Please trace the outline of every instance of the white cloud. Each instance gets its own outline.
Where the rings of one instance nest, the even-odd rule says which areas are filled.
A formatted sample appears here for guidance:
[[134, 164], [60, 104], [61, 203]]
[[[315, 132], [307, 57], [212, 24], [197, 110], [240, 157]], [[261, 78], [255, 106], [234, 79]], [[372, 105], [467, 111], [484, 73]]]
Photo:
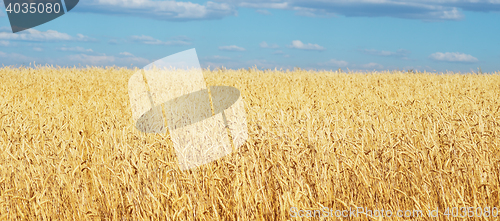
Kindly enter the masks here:
[[39, 31], [35, 29], [28, 29], [20, 33], [0, 32], [0, 39], [5, 40], [9, 40], [32, 41], [92, 41], [96, 40], [86, 36], [78, 33], [76, 37], [74, 37], [68, 34], [52, 30], [44, 31]]
[[140, 41], [147, 44], [154, 44], [160, 42], [161, 42], [161, 41], [150, 36], [140, 35], [142, 36], [133, 35], [135, 36], [131, 36], [131, 39], [135, 41]]
[[92, 38], [89, 37], [82, 34], [77, 34], [77, 38], [74, 39], [77, 41], [86, 41], [84, 42], [91, 41], [97, 41], [96, 39]]
[[245, 1], [241, 1], [239, 4], [240, 7], [257, 8], [261, 8], [280, 9], [286, 9], [290, 8], [289, 2], [284, 1], [279, 3], [270, 3], [267, 1], [257, 1], [259, 0], [251, 2]]
[[384, 66], [380, 64], [372, 62], [371, 63], [363, 64], [357, 64], [346, 62], [348, 61], [334, 59], [330, 59], [330, 60], [321, 63], [317, 63], [318, 66], [329, 67], [347, 68], [355, 70], [368, 69], [380, 69], [384, 68]]
[[213, 60], [217, 61], [224, 60], [231, 60], [231, 58], [224, 56], [215, 55], [213, 56], [208, 56], [203, 58], [203, 60]]
[[175, 36], [171, 38], [173, 40], [184, 41], [188, 42], [186, 41], [191, 41], [193, 40], [189, 37], [184, 35], [178, 35], [180, 36]]
[[243, 68], [245, 69], [255, 67], [255, 66], [260, 69], [272, 69], [276, 68], [278, 69], [282, 68], [286, 70], [287, 69], [294, 69], [292, 68], [294, 67], [289, 65], [285, 66], [276, 62], [262, 59], [256, 59], [252, 60], [248, 60], [242, 61], [238, 60], [220, 61], [222, 62], [210, 61], [201, 61], [201, 66], [204, 68], [210, 66], [211, 69], [219, 67], [224, 67], [234, 69], [238, 69]]
[[107, 42], [110, 44], [118, 44], [118, 40], [114, 39], [111, 39]]
[[365, 49], [360, 51], [366, 54], [378, 56], [383, 56], [390, 57], [388, 56], [397, 57], [405, 57], [411, 52], [409, 51], [404, 49], [400, 49], [394, 52], [395, 51], [385, 51], [381, 50], [381, 51], [373, 49]]
[[332, 59], [328, 61], [323, 63], [319, 63], [320, 66], [331, 66], [342, 67], [346, 67], [350, 64], [348, 62], [341, 60]]
[[272, 15], [272, 13], [267, 10], [263, 9], [260, 9], [256, 10], [257, 13], [265, 15]]
[[277, 50], [275, 51], [271, 54], [280, 55], [281, 55], [286, 58], [290, 57], [290, 55], [286, 54], [281, 50]]
[[8, 41], [2, 41], [4, 40], [0, 41], [0, 46], [9, 46], [12, 44]]
[[381, 51], [369, 50], [365, 50], [365, 52], [368, 52], [366, 53], [380, 56], [392, 56], [396, 54], [395, 52], [387, 51]]
[[293, 7], [293, 11], [294, 9], [296, 11], [296, 15], [308, 17], [316, 17], [325, 18], [332, 17], [336, 16], [336, 13], [328, 12], [327, 10], [323, 9], [319, 9], [304, 7]]
[[210, 19], [219, 19], [226, 16], [237, 15], [236, 9], [232, 4], [222, 3], [217, 3], [209, 1], [202, 5], [190, 2], [168, 1], [144, 0], [89, 0], [85, 1], [80, 1], [79, 7], [75, 7], [74, 11], [100, 13], [108, 15], [113, 14], [117, 15], [136, 16], [156, 19], [160, 20], [179, 21]]
[[317, 44], [313, 44], [311, 43], [305, 44], [303, 43], [299, 40], [294, 40], [291, 45], [288, 46], [288, 47], [297, 49], [306, 50], [325, 50], [325, 48]]
[[79, 52], [93, 52], [93, 50], [91, 49], [86, 49], [82, 47], [78, 46], [76, 47], [62, 47], [57, 49], [57, 50], [62, 51]]
[[129, 63], [131, 64], [133, 63], [134, 65], [143, 66], [150, 63], [151, 62], [147, 59], [141, 57], [131, 56], [132, 57], [127, 57], [123, 59], [120, 60], [121, 63], [126, 64], [128, 65]]
[[156, 39], [150, 36], [143, 35], [139, 36], [135, 35], [130, 37], [133, 40], [131, 41], [139, 42], [144, 44], [157, 45], [190, 45], [191, 43], [186, 41], [180, 40], [166, 41], [162, 41], [158, 39]]
[[461, 11], [477, 11], [481, 12], [500, 11], [500, 1], [496, 0], [400, 0], [275, 0], [271, 1], [267, 0], [217, 0], [220, 2], [224, 2], [232, 4], [236, 6], [261, 10], [270, 9], [278, 9], [295, 11], [297, 15], [316, 17], [328, 17], [336, 15], [343, 15], [349, 17], [391, 17], [409, 19], [415, 19], [427, 21], [450, 20], [461, 20], [464, 16]]
[[358, 50], [365, 54], [376, 56], [386, 57], [390, 57], [399, 58], [405, 60], [412, 60], [408, 58], [408, 56], [411, 52], [409, 51], [404, 49], [400, 49], [396, 51], [389, 51], [370, 49], [365, 49], [361, 50]]
[[382, 69], [383, 67], [384, 66], [377, 63], [372, 62], [370, 63], [369, 63], [361, 65], [362, 68], [371, 69]]
[[43, 51], [43, 49], [39, 47], [33, 47], [33, 50], [39, 52]]
[[238, 7], [256, 9], [256, 12], [263, 14], [270, 14], [266, 9], [274, 9], [295, 11], [297, 15], [316, 17], [328, 17], [336, 15], [341, 15], [349, 17], [391, 17], [409, 19], [415, 19], [427, 21], [450, 20], [461, 20], [465, 15], [460, 11], [477, 11], [481, 12], [500, 11], [500, 1], [496, 0], [222, 0], [208, 1], [203, 4], [199, 4], [186, 1], [180, 1], [168, 0], [164, 1], [154, 0], [87, 0], [80, 3], [73, 11], [97, 13], [108, 15], [133, 16], [172, 21], [179, 21], [213, 19], [220, 19], [229, 16], [236, 16]]
[[105, 65], [111, 63], [112, 63], [116, 60], [115, 59], [113, 56], [99, 55], [93, 55], [80, 54], [76, 55], [70, 55], [69, 58], [70, 60], [78, 62], [89, 65]]
[[147, 64], [151, 62], [147, 59], [139, 57], [131, 56], [123, 58], [118, 58], [114, 56], [109, 56], [104, 54], [102, 55], [95, 55], [79, 54], [77, 55], [71, 55], [68, 57], [70, 61], [77, 62], [83, 65], [106, 66], [116, 65], [121, 66], [127, 66], [133, 64], [138, 66], [142, 66]]
[[437, 52], [432, 54], [428, 57], [436, 61], [456, 62], [467, 63], [471, 63], [478, 62], [478, 59], [472, 56], [472, 55], [456, 52], [447, 52], [443, 53], [439, 52]]
[[121, 54], [119, 55], [128, 56], [132, 56], [134, 55], [128, 52], [122, 52], [118, 54]]
[[245, 51], [246, 49], [235, 45], [232, 45], [228, 46], [221, 46], [220, 45], [219, 50], [226, 51]]
[[29, 62], [27, 63], [34, 61], [34, 59], [21, 54], [13, 53], [9, 53], [1, 52], [0, 50], [0, 57], [5, 58], [0, 60], [0, 64], [3, 64], [3, 62], [9, 60], [7, 61], [12, 61], [17, 63], [20, 62]]
[[274, 43], [272, 44], [268, 44], [268, 43], [264, 41], [259, 44], [261, 48], [266, 48], [275, 49], [280, 47], [278, 45]]

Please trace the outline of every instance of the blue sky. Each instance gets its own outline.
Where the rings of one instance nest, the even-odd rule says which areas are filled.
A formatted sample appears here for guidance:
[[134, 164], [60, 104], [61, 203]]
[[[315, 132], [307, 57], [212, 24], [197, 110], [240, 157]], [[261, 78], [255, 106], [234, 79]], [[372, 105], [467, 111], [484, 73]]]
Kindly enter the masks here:
[[297, 66], [304, 69], [383, 70], [457, 71], [464, 72], [477, 71], [479, 67], [484, 72], [500, 71], [500, 0], [441, 0], [437, 1], [343, 0], [231, 0], [195, 1], [121, 0], [86, 0], [80, 2], [73, 10], [63, 16], [37, 27], [14, 34], [11, 30], [9, 21], [2, 1], [0, 15], [0, 64], [9, 65], [50, 64], [64, 66], [82, 65], [142, 67], [153, 61], [195, 47], [203, 67], [246, 68], [256, 66], [261, 69], [274, 68], [292, 69]]

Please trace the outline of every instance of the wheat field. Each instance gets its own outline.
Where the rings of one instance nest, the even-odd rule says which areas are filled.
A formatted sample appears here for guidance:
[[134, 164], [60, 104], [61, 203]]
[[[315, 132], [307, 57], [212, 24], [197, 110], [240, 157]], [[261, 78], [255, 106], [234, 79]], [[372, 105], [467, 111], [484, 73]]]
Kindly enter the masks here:
[[[245, 69], [237, 70], [203, 70], [207, 85], [233, 86], [239, 89], [245, 102], [249, 133], [247, 142], [233, 153], [213, 162], [188, 171], [181, 171], [168, 134], [143, 134], [136, 129], [132, 120], [127, 87], [128, 80], [137, 70], [113, 67], [59, 68], [41, 66], [34, 69], [5, 67], [0, 70], [0, 220], [303, 220], [464, 220], [464, 218], [446, 216], [446, 209], [466, 207], [500, 207], [500, 73], [480, 74], [393, 72], [357, 73]], [[365, 207], [363, 212], [354, 217], [338, 217], [335, 212]], [[393, 211], [391, 218], [368, 213], [368, 209]], [[492, 220], [492, 211], [488, 218], [484, 212], [480, 217], [466, 219]], [[414, 212], [409, 216], [397, 216], [397, 210]], [[427, 211], [436, 209], [440, 215], [431, 218]], [[420, 209], [424, 214], [413, 213]]]

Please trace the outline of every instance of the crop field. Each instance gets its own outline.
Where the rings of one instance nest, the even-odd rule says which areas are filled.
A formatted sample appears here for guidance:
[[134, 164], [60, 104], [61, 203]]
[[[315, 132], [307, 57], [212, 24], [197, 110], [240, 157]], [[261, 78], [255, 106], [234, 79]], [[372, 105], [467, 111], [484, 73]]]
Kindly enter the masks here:
[[[475, 220], [494, 220], [500, 208], [500, 73], [482, 74], [391, 72], [358, 73], [243, 69], [239, 70], [220, 69], [203, 71], [207, 85], [233, 86], [240, 90], [245, 103], [249, 136], [245, 144], [233, 153], [211, 163], [186, 171], [180, 170], [169, 134], [146, 134], [137, 130], [133, 121], [127, 87], [129, 79], [138, 69], [88, 67], [84, 69], [43, 67], [34, 68], [0, 68], [0, 220], [303, 220], [465, 220], [452, 215], [462, 215], [461, 207], [474, 208], [474, 217], [479, 207], [482, 214]], [[342, 217], [342, 211], [357, 210], [354, 216]], [[383, 218], [373, 210], [392, 211]], [[437, 209], [438, 217], [431, 217], [428, 212]], [[461, 210], [451, 215], [454, 206]]]

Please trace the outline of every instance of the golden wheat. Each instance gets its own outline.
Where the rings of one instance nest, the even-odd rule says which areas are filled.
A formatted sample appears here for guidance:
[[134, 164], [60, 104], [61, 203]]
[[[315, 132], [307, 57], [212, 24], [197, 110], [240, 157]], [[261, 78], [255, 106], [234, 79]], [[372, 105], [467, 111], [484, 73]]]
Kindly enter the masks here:
[[[43, 220], [47, 219], [90, 220], [283, 220], [294, 219], [291, 207], [303, 210], [318, 210], [326, 207], [334, 211], [360, 207], [371, 209], [425, 211], [422, 217], [397, 217], [394, 213], [390, 219], [448, 220], [444, 209], [456, 207], [500, 207], [500, 74], [455, 74], [384, 72], [362, 73], [261, 70], [204, 70], [207, 85], [233, 86], [239, 89], [245, 101], [250, 138], [237, 151], [221, 159], [189, 171], [181, 171], [168, 134], [144, 134], [134, 128], [127, 89], [127, 81], [137, 70], [117, 68], [8, 68], [0, 69], [0, 220]], [[428, 217], [427, 211], [438, 208], [440, 215], [436, 218]], [[361, 214], [356, 220], [377, 219], [371, 215]], [[341, 219], [334, 216], [327, 219]]]

